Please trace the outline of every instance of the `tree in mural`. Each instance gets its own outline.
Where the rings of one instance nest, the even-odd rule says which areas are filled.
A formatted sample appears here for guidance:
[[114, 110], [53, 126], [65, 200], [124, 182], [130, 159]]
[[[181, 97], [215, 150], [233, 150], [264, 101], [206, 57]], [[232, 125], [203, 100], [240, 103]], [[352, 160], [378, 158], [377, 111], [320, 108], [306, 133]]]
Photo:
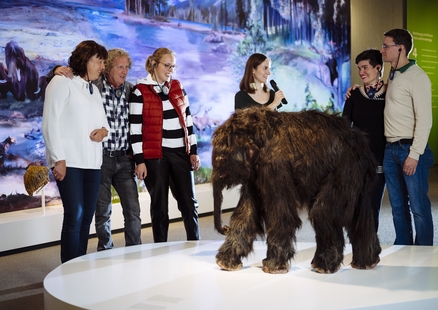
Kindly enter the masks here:
[[[340, 110], [343, 103], [343, 94], [346, 89], [348, 82], [344, 78], [342, 73], [344, 64], [348, 63], [350, 59], [350, 40], [349, 11], [350, 5], [349, 0], [293, 0], [289, 1], [273, 0], [263, 0], [264, 23], [264, 27], [270, 39], [281, 39], [284, 44], [291, 46], [297, 45], [308, 46], [311, 51], [319, 55], [321, 63], [326, 67], [321, 69], [317, 77], [326, 88], [330, 89], [332, 96], [332, 101], [336, 110]], [[327, 79], [324, 72], [328, 70], [329, 77]]]
[[221, 1], [220, 4], [220, 11], [219, 9], [220, 17], [220, 23], [222, 27], [222, 31], [226, 31], [226, 27], [228, 23], [228, 18], [227, 5], [227, 1]]
[[[145, 14], [151, 16], [162, 15], [188, 21], [211, 24], [211, 31], [226, 32], [229, 26], [244, 32], [245, 37], [236, 47], [234, 54], [229, 58], [229, 62], [236, 73], [241, 74], [243, 65], [249, 55], [256, 52], [267, 53], [273, 46], [278, 45], [283, 48], [283, 53], [293, 53], [286, 48], [303, 47], [312, 55], [305, 55], [310, 62], [317, 58], [319, 69], [314, 73], [314, 78], [319, 81], [321, 86], [330, 91], [330, 97], [326, 103], [318, 102], [320, 107], [328, 105], [335, 110], [341, 110], [343, 103], [343, 95], [349, 83], [350, 37], [349, 14], [350, 0], [213, 0], [202, 1], [198, 0], [191, 0], [180, 2], [173, 1], [170, 7], [168, 0], [126, 0], [126, 7], [129, 12], [140, 15]], [[286, 56], [277, 51], [278, 58], [285, 58]]]
[[168, 4], [168, 0], [125, 0], [125, 14], [129, 14], [132, 13], [136, 15], [144, 15], [146, 14], [150, 16], [154, 16], [158, 15], [159, 16], [163, 14], [163, 11], [167, 10]]
[[236, 0], [235, 6], [236, 10], [236, 16], [237, 18], [236, 23], [238, 28], [240, 29], [244, 29], [248, 22], [249, 2], [249, 0], [245, 1], [246, 0]]
[[245, 29], [245, 38], [240, 42], [236, 46], [236, 50], [231, 56], [228, 61], [230, 65], [233, 69], [233, 73], [239, 82], [245, 66], [246, 61], [251, 54], [256, 53], [262, 53], [266, 54], [270, 49], [271, 51], [271, 46], [266, 35], [266, 33], [263, 29], [261, 21], [254, 24], [249, 24]]
[[146, 7], [150, 1], [140, 0], [126, 0], [125, 3], [125, 14], [128, 14], [133, 13], [136, 15], [144, 15], [146, 11], [145, 10]]

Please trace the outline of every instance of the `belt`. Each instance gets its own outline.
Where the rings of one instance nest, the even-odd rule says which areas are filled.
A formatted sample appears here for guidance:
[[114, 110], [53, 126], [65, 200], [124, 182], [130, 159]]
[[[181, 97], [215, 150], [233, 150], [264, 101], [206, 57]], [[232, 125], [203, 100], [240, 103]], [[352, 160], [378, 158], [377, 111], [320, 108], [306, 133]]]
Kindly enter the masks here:
[[117, 150], [115, 151], [103, 150], [103, 154], [108, 156], [111, 157], [116, 157], [125, 156], [127, 155], [127, 151], [125, 150]]
[[413, 143], [413, 139], [403, 139], [393, 142], [388, 142], [389, 145], [398, 145], [411, 144]]

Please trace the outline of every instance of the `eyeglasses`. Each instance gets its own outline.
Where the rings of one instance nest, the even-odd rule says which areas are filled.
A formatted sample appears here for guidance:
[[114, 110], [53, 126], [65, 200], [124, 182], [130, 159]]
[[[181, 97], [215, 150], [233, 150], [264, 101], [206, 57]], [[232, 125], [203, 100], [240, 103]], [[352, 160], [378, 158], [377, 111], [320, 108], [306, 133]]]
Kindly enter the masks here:
[[387, 48], [395, 46], [399, 46], [399, 44], [395, 44], [389, 45], [384, 44], [383, 43], [382, 48], [386, 50]]
[[171, 69], [173, 70], [177, 70], [178, 66], [177, 65], [173, 65], [160, 62], [158, 63], [160, 63], [164, 65], [164, 66], [167, 70]]

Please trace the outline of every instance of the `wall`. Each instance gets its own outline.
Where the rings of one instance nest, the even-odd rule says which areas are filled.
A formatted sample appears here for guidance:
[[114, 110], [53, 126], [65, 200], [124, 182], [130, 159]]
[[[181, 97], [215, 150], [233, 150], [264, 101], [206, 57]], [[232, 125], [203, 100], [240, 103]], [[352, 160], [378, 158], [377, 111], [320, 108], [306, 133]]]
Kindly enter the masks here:
[[[403, 0], [366, 0], [351, 0], [351, 14], [352, 18], [351, 27], [351, 38], [352, 60], [351, 71], [352, 83], [361, 83], [357, 73], [357, 69], [354, 60], [355, 56], [366, 48], [380, 48], [383, 40], [383, 33], [389, 29], [403, 27]], [[58, 208], [51, 208], [44, 214], [38, 209], [14, 212], [0, 215], [0, 236], [1, 234], [0, 252], [59, 240], [62, 218], [62, 206]], [[212, 194], [210, 185], [206, 184], [196, 187], [197, 195], [200, 205], [199, 214], [206, 213], [213, 211]], [[238, 188], [224, 194], [224, 209], [236, 207], [238, 199]], [[141, 194], [142, 220], [143, 224], [150, 223], [149, 210], [149, 194]], [[113, 229], [123, 228], [123, 219], [119, 205], [115, 205], [112, 217]], [[170, 198], [171, 219], [180, 217], [174, 200]], [[385, 68], [385, 80], [390, 68]], [[93, 223], [91, 233], [94, 233]]]
[[[0, 217], [0, 253], [6, 251], [59, 241], [61, 232], [63, 213], [62, 205], [46, 208], [44, 213], [42, 208], [38, 208], [1, 214]], [[213, 204], [212, 189], [210, 184], [196, 185], [196, 195], [199, 205], [198, 211], [200, 215], [213, 212]], [[237, 205], [239, 195], [239, 186], [231, 190], [224, 190], [223, 195], [223, 210], [233, 208]], [[149, 210], [150, 198], [148, 193], [140, 193], [139, 201], [140, 199], [142, 224], [150, 224], [150, 214]], [[112, 229], [122, 229], [124, 223], [120, 204], [113, 205], [112, 222]], [[169, 194], [169, 217], [172, 219], [180, 218], [181, 214], [178, 210], [176, 202], [173, 197]], [[91, 235], [95, 233], [94, 220], [90, 230]]]
[[[364, 50], [370, 48], [380, 49], [382, 45], [384, 32], [394, 28], [404, 28], [404, 4], [405, 0], [369, 0], [365, 1], [361, 0], [351, 0], [351, 62], [351, 80], [353, 84], [362, 84], [358, 75], [357, 66], [355, 63], [355, 57]], [[386, 80], [390, 70], [390, 65], [386, 62], [384, 68], [384, 80]]]
[[[432, 87], [432, 116], [433, 120], [438, 120], [438, 105], [437, 101], [438, 95], [438, 75], [436, 75], [438, 67], [438, 24], [435, 19], [438, 11], [438, 2], [435, 0], [407, 0], [407, 8], [409, 11], [406, 22], [407, 26], [414, 38], [414, 46], [409, 58], [415, 59], [417, 63], [428, 75], [431, 81]], [[435, 122], [435, 126], [432, 127], [428, 142], [431, 149], [435, 155], [434, 160], [436, 165], [438, 162], [438, 137], [438, 127]], [[423, 9], [427, 6], [427, 10]]]

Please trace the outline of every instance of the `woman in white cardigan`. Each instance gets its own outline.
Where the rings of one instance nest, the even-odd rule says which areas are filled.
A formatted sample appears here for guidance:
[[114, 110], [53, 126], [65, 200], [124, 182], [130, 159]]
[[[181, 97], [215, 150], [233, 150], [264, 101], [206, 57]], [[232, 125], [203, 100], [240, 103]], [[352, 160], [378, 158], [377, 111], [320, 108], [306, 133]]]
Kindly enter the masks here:
[[99, 77], [104, 68], [104, 61], [108, 55], [105, 48], [93, 41], [89, 40], [79, 43], [69, 58], [69, 66], [73, 72], [75, 78], [71, 79], [61, 76], [55, 76], [48, 85], [45, 98], [42, 124], [43, 134], [46, 145], [46, 160], [57, 183], [64, 209], [64, 215], [61, 236], [61, 259], [62, 263], [79, 256], [86, 254], [90, 227], [96, 206], [100, 181], [100, 169], [102, 161], [102, 142], [107, 136], [109, 128], [99, 90], [91, 82]]

